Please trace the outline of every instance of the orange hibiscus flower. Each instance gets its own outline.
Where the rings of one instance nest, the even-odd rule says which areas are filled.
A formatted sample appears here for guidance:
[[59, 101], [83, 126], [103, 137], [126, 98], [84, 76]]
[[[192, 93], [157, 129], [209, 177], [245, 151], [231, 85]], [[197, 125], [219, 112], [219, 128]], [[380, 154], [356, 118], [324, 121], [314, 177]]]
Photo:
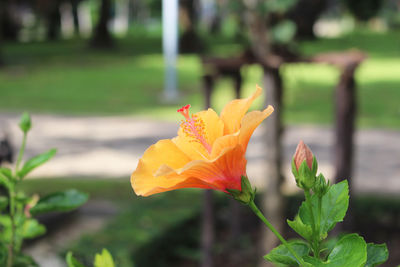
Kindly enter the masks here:
[[246, 114], [254, 99], [261, 95], [262, 89], [257, 86], [256, 91], [249, 97], [245, 99], [236, 99], [227, 104], [219, 117], [214, 110], [210, 109], [190, 115], [189, 111], [190, 105], [185, 106], [178, 110], [184, 117], [178, 132], [178, 136], [172, 139], [161, 140], [147, 149], [140, 160], [136, 169], [131, 176], [131, 184], [136, 194], [145, 196], [181, 188], [202, 188], [219, 190], [225, 192], [230, 189], [241, 190], [241, 177], [246, 175], [246, 161], [245, 154], [250, 137], [258, 125], [274, 111], [270, 105], [264, 111], [253, 111]]

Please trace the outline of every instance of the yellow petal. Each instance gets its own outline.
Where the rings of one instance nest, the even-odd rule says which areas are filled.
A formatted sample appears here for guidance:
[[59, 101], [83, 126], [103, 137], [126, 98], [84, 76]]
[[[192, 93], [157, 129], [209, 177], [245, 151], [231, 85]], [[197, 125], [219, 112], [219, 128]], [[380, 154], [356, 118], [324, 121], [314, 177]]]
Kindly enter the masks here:
[[240, 123], [242, 119], [248, 110], [255, 98], [257, 98], [261, 94], [262, 90], [257, 84], [256, 90], [251, 96], [245, 99], [237, 99], [232, 101], [225, 106], [221, 113], [221, 118], [224, 123], [224, 135], [230, 134], [234, 133], [238, 131], [240, 127]]
[[226, 149], [230, 149], [236, 146], [239, 142], [239, 137], [237, 132], [236, 134], [230, 135], [226, 135], [219, 138], [214, 142], [211, 155], [211, 159], [214, 159], [220, 156]]
[[264, 111], [253, 111], [246, 114], [243, 118], [241, 124], [241, 128], [239, 134], [239, 142], [242, 146], [244, 150], [245, 151], [246, 151], [248, 143], [254, 131], [262, 121], [270, 115], [274, 110], [272, 106], [268, 106]]
[[137, 168], [131, 176], [131, 184], [134, 190], [137, 195], [146, 195], [151, 190], [156, 187], [162, 187], [166, 188], [171, 187], [183, 181], [185, 177], [175, 176], [177, 177], [168, 178], [161, 176], [155, 177], [155, 175], [161, 166], [166, 165], [174, 169], [179, 169], [186, 165], [191, 159], [184, 153], [170, 140], [161, 140], [148, 148], [140, 160]]
[[[208, 159], [210, 158], [209, 152], [205, 146], [192, 137], [190, 137], [185, 133], [181, 127], [178, 131], [178, 136], [172, 140], [183, 152], [193, 160]], [[210, 147], [212, 147], [213, 143], [218, 137], [222, 136], [223, 132], [224, 124], [213, 109], [208, 109], [207, 111], [203, 111], [193, 114], [204, 122], [204, 137]]]

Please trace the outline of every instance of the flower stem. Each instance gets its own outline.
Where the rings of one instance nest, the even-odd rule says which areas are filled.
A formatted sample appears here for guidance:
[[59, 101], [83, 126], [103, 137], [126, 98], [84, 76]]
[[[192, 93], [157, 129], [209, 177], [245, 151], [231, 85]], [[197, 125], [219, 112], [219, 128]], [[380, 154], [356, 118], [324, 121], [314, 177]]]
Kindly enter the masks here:
[[24, 132], [23, 137], [22, 143], [20, 148], [16, 164], [15, 171], [15, 176], [17, 176], [19, 170], [19, 166], [22, 160], [23, 155], [25, 151], [26, 141], [27, 137], [27, 133]]
[[296, 259], [301, 266], [305, 266], [305, 264], [302, 258], [300, 258], [292, 248], [290, 245], [280, 234], [273, 226], [265, 217], [262, 213], [258, 208], [254, 202], [255, 201], [251, 201], [248, 205], [252, 210], [264, 223], [276, 236], [286, 247], [289, 251]]
[[[317, 229], [316, 225], [315, 220], [316, 219], [314, 215], [312, 204], [310, 191], [308, 190], [304, 190], [305, 197], [307, 206], [308, 206], [310, 214], [311, 214], [311, 220], [312, 234], [313, 240], [312, 245], [311, 243], [313, 249], [314, 255], [315, 258], [319, 258], [319, 229], [317, 234]], [[318, 226], [319, 228], [319, 223]]]
[[317, 230], [318, 238], [317, 242], [316, 257], [319, 258], [320, 254], [320, 240], [319, 238], [321, 225], [322, 207], [322, 197], [320, 196], [318, 196], [318, 213], [317, 228], [316, 226]]
[[11, 238], [10, 243], [8, 247], [8, 254], [7, 267], [12, 267], [14, 258], [14, 253], [15, 237], [15, 233], [16, 229], [15, 224], [15, 198], [14, 185], [11, 185], [9, 189], [9, 197], [10, 205], [9, 207], [10, 211], [11, 231]]

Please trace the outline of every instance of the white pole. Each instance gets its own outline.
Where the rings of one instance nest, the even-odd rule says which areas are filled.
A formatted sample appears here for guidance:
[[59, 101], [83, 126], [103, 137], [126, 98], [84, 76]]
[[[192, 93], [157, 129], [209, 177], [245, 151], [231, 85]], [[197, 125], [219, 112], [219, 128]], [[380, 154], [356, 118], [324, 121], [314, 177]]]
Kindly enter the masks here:
[[178, 0], [163, 0], [162, 3], [163, 44], [163, 51], [165, 66], [165, 79], [164, 96], [166, 101], [170, 101], [176, 99], [178, 95], [177, 88], [177, 78], [176, 65], [178, 49]]

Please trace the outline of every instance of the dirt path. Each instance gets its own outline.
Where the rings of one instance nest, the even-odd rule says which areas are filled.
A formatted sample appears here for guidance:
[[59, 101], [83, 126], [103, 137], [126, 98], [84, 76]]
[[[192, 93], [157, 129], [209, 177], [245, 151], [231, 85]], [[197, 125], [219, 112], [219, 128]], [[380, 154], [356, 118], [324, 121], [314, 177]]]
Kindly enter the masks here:
[[[29, 135], [27, 151], [27, 156], [31, 156], [54, 147], [58, 148], [58, 152], [55, 158], [45, 165], [32, 172], [30, 178], [37, 177], [76, 176], [127, 177], [127, 183], [131, 172], [135, 169], [138, 160], [148, 146], [160, 139], [174, 137], [178, 128], [178, 122], [169, 122], [141, 119], [130, 117], [75, 117], [40, 115], [33, 115], [33, 128]], [[353, 189], [359, 192], [368, 192], [400, 194], [400, 131], [382, 130], [372, 130], [358, 130], [356, 136], [354, 182]], [[287, 128], [284, 137], [284, 169], [288, 181], [285, 185], [285, 190], [294, 190], [294, 185], [290, 170], [290, 160], [298, 141], [302, 139], [309, 145], [318, 158], [321, 171], [328, 177], [332, 176], [333, 149], [333, 129], [327, 127], [309, 126], [293, 126]], [[262, 135], [265, 127], [261, 126], [255, 133], [248, 148], [248, 175], [259, 188], [267, 185], [267, 179], [263, 178], [265, 154], [266, 147], [263, 142]], [[19, 147], [21, 134], [17, 126], [18, 116], [11, 114], [0, 114], [0, 130], [8, 132], [14, 147]]]

